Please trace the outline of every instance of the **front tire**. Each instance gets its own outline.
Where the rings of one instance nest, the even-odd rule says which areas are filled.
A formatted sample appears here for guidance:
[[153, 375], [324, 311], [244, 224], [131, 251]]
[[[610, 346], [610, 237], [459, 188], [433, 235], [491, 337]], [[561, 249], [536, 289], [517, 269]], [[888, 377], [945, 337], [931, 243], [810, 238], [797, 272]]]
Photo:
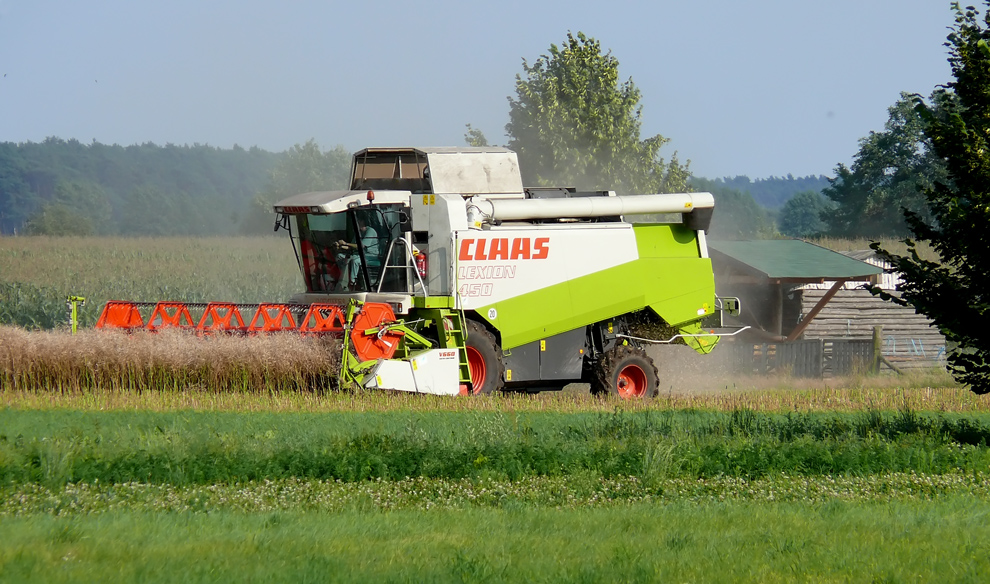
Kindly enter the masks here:
[[504, 365], [501, 358], [501, 351], [493, 335], [482, 325], [469, 319], [466, 323], [467, 338], [466, 343], [466, 351], [471, 374], [473, 395], [485, 395], [502, 389], [504, 385]]
[[650, 400], [656, 395], [658, 387], [658, 371], [651, 358], [641, 349], [625, 345], [619, 345], [605, 353], [594, 366], [591, 388], [593, 394], [607, 394], [626, 400]]

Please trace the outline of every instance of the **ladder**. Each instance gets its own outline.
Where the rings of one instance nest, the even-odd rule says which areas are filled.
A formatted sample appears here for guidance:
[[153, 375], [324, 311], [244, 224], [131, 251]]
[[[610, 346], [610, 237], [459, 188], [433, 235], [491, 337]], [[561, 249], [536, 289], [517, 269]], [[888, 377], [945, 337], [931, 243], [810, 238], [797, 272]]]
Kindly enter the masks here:
[[466, 348], [466, 334], [464, 328], [464, 321], [460, 311], [447, 308], [436, 309], [438, 337], [440, 348], [457, 348], [459, 353], [460, 384], [471, 383], [470, 372]]

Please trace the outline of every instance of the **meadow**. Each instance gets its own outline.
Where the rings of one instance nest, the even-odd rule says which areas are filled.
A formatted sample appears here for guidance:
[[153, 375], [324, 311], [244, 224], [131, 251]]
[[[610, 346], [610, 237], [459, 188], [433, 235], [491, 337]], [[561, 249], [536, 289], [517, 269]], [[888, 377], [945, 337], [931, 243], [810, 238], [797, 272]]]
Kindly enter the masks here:
[[914, 472], [933, 475], [982, 473], [990, 468], [990, 415], [973, 415], [864, 412], [859, 414], [768, 414], [745, 411], [719, 412], [645, 411], [577, 414], [541, 413], [401, 412], [355, 413], [98, 412], [2, 410], [0, 416], [0, 484], [41, 484], [55, 488], [77, 482], [108, 484], [141, 482], [178, 485], [297, 479], [354, 482], [373, 480], [395, 481], [408, 478], [467, 479], [571, 476], [590, 473], [609, 479], [620, 477], [705, 479], [723, 477], [754, 479], [772, 476], [857, 476]]
[[71, 581], [127, 578], [153, 582], [250, 580], [295, 581], [652, 581], [663, 580], [772, 581], [821, 580], [922, 581], [951, 574], [951, 581], [979, 582], [988, 567], [986, 514], [990, 511], [990, 414], [986, 405], [966, 413], [860, 410], [840, 412], [648, 408], [561, 394], [549, 400], [526, 396], [494, 396], [476, 400], [329, 392], [319, 412], [249, 400], [168, 408], [164, 392], [151, 392], [159, 407], [142, 408], [143, 392], [133, 392], [133, 400], [96, 399], [35, 388], [36, 402], [21, 392], [4, 392], [0, 420], [0, 581]]
[[[986, 517], [990, 510], [990, 397], [974, 395], [939, 370], [896, 376], [809, 380], [716, 374], [703, 368], [689, 375], [664, 375], [661, 395], [651, 403], [627, 403], [588, 395], [587, 387], [573, 386], [560, 393], [459, 398], [338, 390], [333, 379], [340, 348], [333, 340], [290, 336], [202, 338], [176, 331], [153, 334], [85, 330], [108, 299], [260, 302], [285, 299], [300, 286], [289, 242], [274, 238], [160, 239], [0, 238], [0, 581], [140, 580], [153, 582], [288, 581], [582, 582], [615, 581], [982, 581], [990, 565]], [[74, 337], [59, 327], [66, 294], [87, 295], [82, 331]]]
[[816, 506], [782, 503], [633, 505], [596, 509], [487, 509], [375, 512], [352, 510], [336, 513], [277, 512], [249, 514], [226, 512], [192, 514], [131, 512], [74, 518], [49, 517], [6, 519], [0, 526], [0, 574], [5, 580], [58, 582], [123, 580], [149, 582], [273, 581], [282, 582], [660, 582], [670, 581], [759, 582], [827, 581], [903, 582], [924, 581], [982, 582], [988, 568], [987, 501], [951, 497], [941, 502], [907, 501], [881, 505], [866, 503], [833, 503]]

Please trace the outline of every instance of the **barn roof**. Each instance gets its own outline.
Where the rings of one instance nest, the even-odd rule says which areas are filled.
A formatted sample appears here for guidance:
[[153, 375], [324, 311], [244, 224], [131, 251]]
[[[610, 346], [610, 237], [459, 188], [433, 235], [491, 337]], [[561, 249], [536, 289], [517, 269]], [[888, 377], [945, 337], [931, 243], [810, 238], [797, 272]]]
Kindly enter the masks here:
[[[878, 256], [872, 249], [840, 252], [844, 255], [881, 268], [884, 272], [870, 282], [882, 290], [894, 292], [901, 281], [901, 274], [891, 270], [892, 264]], [[822, 283], [809, 283], [800, 285], [800, 289], [828, 289], [834, 285], [834, 281], [827, 280]], [[843, 289], [859, 289], [863, 288], [863, 283], [858, 281], [850, 281], [843, 284]]]
[[737, 269], [778, 282], [797, 283], [814, 283], [842, 279], [868, 281], [871, 277], [884, 272], [881, 268], [813, 244], [799, 240], [758, 240], [754, 241], [709, 241], [709, 248], [716, 263], [727, 262]]

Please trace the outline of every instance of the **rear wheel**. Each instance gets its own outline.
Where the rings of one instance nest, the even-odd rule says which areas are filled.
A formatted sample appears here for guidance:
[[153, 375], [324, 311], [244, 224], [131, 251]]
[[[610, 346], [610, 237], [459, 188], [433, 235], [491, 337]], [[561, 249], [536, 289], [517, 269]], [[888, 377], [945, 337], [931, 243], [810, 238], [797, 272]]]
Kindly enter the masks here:
[[658, 384], [658, 372], [651, 358], [641, 349], [629, 346], [619, 345], [605, 353], [594, 366], [591, 388], [592, 393], [601, 394], [606, 393], [626, 400], [651, 399], [656, 395]]
[[489, 394], [503, 388], [504, 366], [501, 359], [501, 351], [493, 335], [482, 325], [469, 319], [466, 323], [467, 338], [466, 343], [466, 349], [472, 382], [472, 395]]

